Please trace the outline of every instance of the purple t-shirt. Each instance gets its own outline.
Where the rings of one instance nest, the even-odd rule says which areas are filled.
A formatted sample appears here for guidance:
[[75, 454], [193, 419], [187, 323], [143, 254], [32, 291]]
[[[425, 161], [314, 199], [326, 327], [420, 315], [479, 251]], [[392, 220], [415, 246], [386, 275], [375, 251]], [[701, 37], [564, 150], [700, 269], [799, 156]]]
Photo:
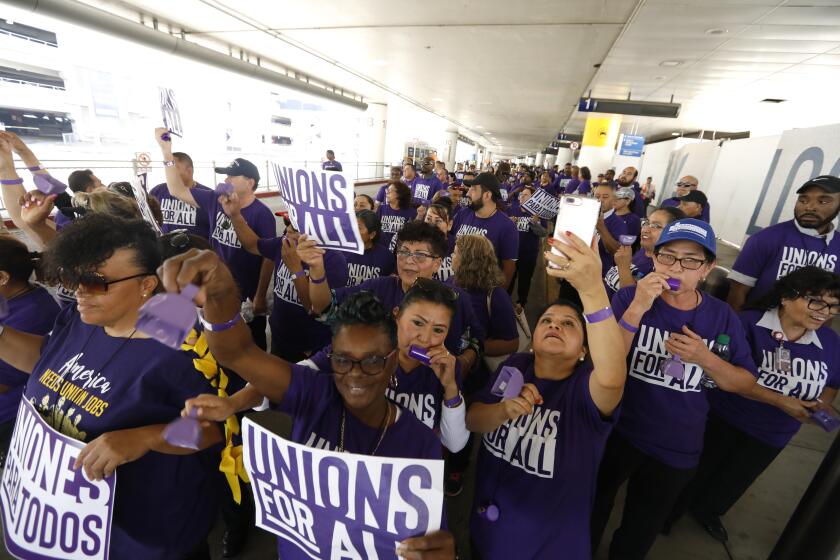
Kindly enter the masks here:
[[[87, 443], [107, 432], [167, 423], [179, 417], [185, 400], [199, 394], [216, 392], [202, 374], [194, 369], [191, 353], [173, 350], [151, 339], [110, 338], [101, 327], [84, 324], [72, 305], [59, 312], [52, 332], [45, 340], [40, 358], [27, 382], [24, 397], [33, 404], [47, 423], [65, 435]], [[218, 493], [218, 447], [187, 455], [172, 455], [152, 451], [136, 460], [118, 467], [110, 551], [111, 558], [145, 558], [164, 559], [181, 558], [205, 539], [216, 518], [216, 500]]]
[[[640, 248], [633, 256], [631, 260], [630, 270], [632, 275], [637, 282], [642, 278], [654, 270], [654, 266], [653, 259], [647, 256], [644, 249]], [[617, 292], [620, 288], [620, 278], [617, 266], [612, 266], [604, 278], [605, 284], [609, 290], [611, 290], [610, 294]]]
[[451, 232], [448, 236], [448, 247], [446, 255], [441, 259], [441, 263], [437, 272], [434, 273], [433, 278], [441, 282], [446, 282], [453, 276], [454, 272], [452, 268], [452, 256], [455, 248], [456, 238]]
[[[185, 229], [191, 233], [209, 240], [210, 224], [207, 213], [200, 210], [172, 196], [166, 183], [162, 183], [153, 188], [149, 194], [160, 203], [163, 220], [161, 228], [164, 233], [179, 229]], [[213, 191], [205, 186], [197, 183], [190, 189], [193, 194], [196, 190]]]
[[[685, 362], [685, 376], [682, 380], [663, 374], [660, 370], [661, 363], [670, 356], [664, 344], [671, 333], [682, 333], [682, 326], [687, 326], [701, 337], [710, 348], [719, 334], [730, 335], [731, 363], [754, 374], [755, 368], [741, 322], [729, 305], [703, 292], [700, 306], [688, 311], [676, 309], [658, 297], [648, 312], [643, 315], [639, 331], [634, 337], [628, 356], [628, 373], [621, 413], [616, 429], [625, 439], [642, 452], [665, 464], [678, 469], [688, 469], [697, 466], [702, 448], [708, 402], [699, 382], [704, 370], [697, 364]], [[636, 286], [620, 289], [612, 298], [612, 307], [616, 317], [621, 318], [635, 296]]]
[[581, 194], [583, 193], [578, 193], [578, 189], [582, 181], [577, 177], [575, 177], [570, 179], [568, 183], [565, 186], [564, 194]]
[[[9, 315], [0, 320], [0, 324], [27, 333], [39, 335], [46, 335], [51, 331], [60, 308], [48, 291], [42, 287], [38, 286], [30, 291], [8, 300]], [[0, 395], [0, 422], [7, 422], [15, 418], [20, 400], [25, 386], [29, 378], [29, 374], [17, 369], [3, 361], [0, 361], [0, 384], [8, 386], [8, 391]]]
[[511, 298], [503, 288], [494, 287], [490, 300], [490, 309], [488, 313], [487, 299], [488, 293], [480, 290], [467, 290], [475, 316], [479, 323], [486, 325], [486, 339], [510, 340], [518, 337], [515, 313]]
[[[342, 413], [344, 404], [332, 376], [295, 364], [291, 366], [291, 382], [278, 409], [292, 416], [292, 441], [312, 447], [333, 450], [338, 448]], [[396, 422], [388, 428], [376, 452], [376, 456], [440, 460], [442, 456], [442, 445], [437, 436], [411, 413], [401, 408]], [[345, 412], [345, 436], [344, 447], [347, 452], [363, 454], [369, 454], [376, 445], [381, 435], [379, 428], [369, 427], [358, 420], [353, 414]], [[311, 560], [311, 556], [288, 540], [278, 538], [277, 542], [279, 557], [285, 560]], [[329, 537], [324, 535], [323, 540], [329, 541]], [[320, 530], [316, 523], [314, 531]]]
[[581, 180], [577, 188], [577, 194], [581, 196], [588, 195], [592, 192], [591, 180]]
[[375, 243], [372, 249], [366, 250], [363, 254], [349, 253], [344, 253], [347, 265], [347, 270], [348, 276], [347, 285], [352, 286], [357, 285], [366, 280], [382, 276], [390, 276], [395, 270], [395, 256], [387, 247], [381, 243]]
[[[459, 295], [456, 305], [456, 311], [454, 315], [444, 344], [452, 354], [459, 355], [466, 349], [468, 339], [475, 338], [483, 341], [486, 337], [486, 332], [484, 326], [476, 319], [468, 293], [459, 288], [453, 288]], [[389, 276], [368, 280], [356, 286], [334, 289], [336, 301], [340, 303], [351, 294], [364, 290], [372, 291], [379, 298], [386, 310], [399, 306], [404, 296], [401, 279], [397, 276]]]
[[633, 212], [627, 214], [617, 216], [625, 223], [627, 230], [626, 235], [631, 235], [636, 237], [636, 243], [638, 243], [641, 230], [641, 218]]
[[322, 163], [322, 170], [325, 170], [338, 172], [342, 172], [343, 170], [342, 164], [336, 160], [328, 160], [323, 162]]
[[[615, 214], [614, 210], [610, 210], [604, 220], [605, 225], [612, 237], [618, 241], [620, 235], [627, 235], [627, 226], [623, 220], [619, 216]], [[598, 246], [599, 254], [601, 258], [602, 266], [602, 277], [606, 276], [607, 272], [615, 265], [613, 254], [606, 250], [602, 240], [599, 237]]]
[[56, 231], [59, 231], [68, 224], [72, 222], [72, 219], [67, 217], [61, 211], [57, 211], [54, 217], [54, 219], [56, 226]]
[[[211, 228], [210, 241], [211, 245], [230, 269], [240, 289], [242, 300], [254, 298], [258, 284], [262, 261], [261, 257], [247, 252], [241, 245], [229, 217], [225, 214], [214, 190], [193, 190], [191, 192], [200, 209], [206, 213], [210, 221]], [[256, 199], [253, 203], [241, 209], [241, 214], [250, 228], [262, 239], [270, 239], [276, 237], [276, 223], [274, 215], [264, 203]]]
[[[519, 236], [519, 248], [518, 259], [533, 259], [537, 257], [540, 249], [540, 237], [534, 234], [530, 229], [530, 224], [534, 215], [526, 211], [522, 210], [520, 204], [511, 205], [508, 211], [508, 216], [516, 219], [515, 226]], [[547, 221], [541, 218], [539, 222], [543, 227], [547, 227]]]
[[396, 210], [386, 203], [379, 206], [376, 214], [380, 217], [382, 228], [380, 243], [386, 247], [390, 247], [393, 237], [404, 227], [407, 222], [415, 220], [417, 216], [417, 210], [411, 207]]
[[[783, 372], [777, 367], [775, 353], [780, 344], [773, 338], [773, 332], [782, 332], [777, 309], [765, 312], [749, 310], [739, 314], [747, 334], [754, 360], [758, 368], [758, 384], [773, 391], [802, 400], [812, 401], [818, 397], [826, 386], [834, 388], [840, 387], [840, 337], [827, 325], [815, 331], [809, 331], [796, 342], [784, 341], [784, 347], [790, 351], [792, 362], [791, 372]], [[775, 406], [745, 398], [738, 395], [718, 390], [709, 391], [709, 400], [712, 412], [739, 430], [752, 436], [771, 446], [778, 448], [784, 447], [799, 430], [801, 423]]]
[[433, 197], [437, 192], [446, 188], [433, 173], [429, 178], [425, 178], [418, 174], [412, 182], [410, 186], [412, 195], [413, 202], [429, 206]]
[[390, 185], [386, 183], [379, 188], [375, 197], [374, 200], [379, 202], [381, 204], [386, 204], [386, 197], [387, 189]]
[[[603, 418], [593, 401], [589, 389], [591, 366], [588, 362], [577, 367], [571, 376], [563, 380], [548, 380], [535, 377], [533, 354], [514, 354], [504, 363], [520, 370], [526, 383], [534, 383], [544, 399], [543, 404], [534, 407], [533, 413], [505, 423], [492, 432], [483, 435], [478, 461], [474, 510], [470, 524], [471, 536], [482, 557], [487, 559], [538, 558], [590, 559], [589, 519], [594, 498], [598, 468], [613, 421]], [[480, 518], [475, 509], [492, 502], [500, 508], [500, 520], [494, 523]], [[490, 393], [492, 378], [484, 391], [477, 396], [477, 401], [490, 404], [499, 402], [499, 398]]]
[[767, 227], [749, 237], [733, 266], [728, 278], [752, 288], [748, 294], [748, 299], [759, 297], [769, 291], [778, 279], [800, 268], [807, 266], [817, 266], [831, 272], [836, 272], [837, 263], [840, 256], [840, 238], [833, 228], [826, 236], [818, 236], [815, 229], [801, 228], [793, 219]]
[[505, 213], [501, 211], [496, 211], [487, 218], [479, 218], [473, 210], [461, 212], [452, 226], [457, 238], [464, 235], [482, 235], [490, 240], [500, 261], [518, 259], [519, 239], [517, 228]]
[[[708, 203], [703, 205], [699, 219], [708, 223], [710, 223], [710, 207]], [[678, 207], [680, 203], [680, 199], [676, 197], [672, 197], [665, 200], [661, 203], [660, 207]]]
[[[302, 305], [289, 269], [282, 261], [282, 236], [269, 239], [259, 239], [258, 250], [262, 256], [274, 262], [274, 300], [269, 322], [271, 329], [272, 348], [284, 353], [313, 351], [329, 343], [331, 337], [329, 326], [316, 320]], [[324, 264], [327, 275], [327, 280], [331, 286], [344, 286], [347, 282], [347, 264], [342, 252], [327, 250], [324, 256]], [[308, 266], [303, 262], [303, 269], [308, 271]]]

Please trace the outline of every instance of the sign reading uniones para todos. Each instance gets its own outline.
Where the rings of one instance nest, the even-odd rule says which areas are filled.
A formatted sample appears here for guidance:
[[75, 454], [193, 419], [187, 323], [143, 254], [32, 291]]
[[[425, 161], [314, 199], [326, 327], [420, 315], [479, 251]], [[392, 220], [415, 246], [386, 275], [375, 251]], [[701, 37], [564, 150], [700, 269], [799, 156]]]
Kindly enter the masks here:
[[107, 559], [108, 555], [116, 478], [115, 474], [101, 481], [92, 481], [87, 478], [83, 469], [73, 470], [73, 463], [85, 444], [57, 432], [47, 425], [29, 402], [22, 398], [19, 408], [0, 488], [0, 504], [6, 549], [15, 557], [26, 560], [45, 560], [74, 558]]
[[289, 207], [289, 218], [296, 230], [317, 241], [321, 248], [364, 254], [364, 244], [360, 235], [353, 205], [354, 191], [353, 181], [345, 173], [320, 170], [314, 170], [272, 162], [272, 169], [282, 197]]
[[244, 463], [252, 484], [258, 526], [290, 542], [313, 559], [363, 558], [370, 559], [394, 558], [397, 544], [407, 538], [431, 533], [440, 529], [443, 504], [443, 461], [378, 457], [328, 451], [290, 442], [268, 431], [246, 418], [243, 423]]

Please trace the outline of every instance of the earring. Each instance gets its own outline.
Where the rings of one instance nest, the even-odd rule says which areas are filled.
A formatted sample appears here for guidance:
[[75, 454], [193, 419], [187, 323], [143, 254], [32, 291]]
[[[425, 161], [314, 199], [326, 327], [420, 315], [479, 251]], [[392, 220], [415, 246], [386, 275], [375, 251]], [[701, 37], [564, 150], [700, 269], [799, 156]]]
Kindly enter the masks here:
[[585, 361], [585, 354], [583, 355], [581, 355], [578, 361], [582, 363], [583, 362]]

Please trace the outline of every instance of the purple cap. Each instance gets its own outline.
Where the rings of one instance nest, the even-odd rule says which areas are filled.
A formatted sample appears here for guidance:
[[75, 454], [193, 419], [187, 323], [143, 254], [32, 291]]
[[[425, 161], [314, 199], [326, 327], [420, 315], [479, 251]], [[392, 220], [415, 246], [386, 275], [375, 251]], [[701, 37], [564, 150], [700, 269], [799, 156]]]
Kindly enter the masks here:
[[498, 520], [500, 516], [500, 511], [497, 505], [493, 504], [488, 505], [479, 508], [478, 512], [481, 517], [491, 522], [494, 522]]
[[676, 354], [668, 358], [662, 363], [661, 370], [663, 374], [679, 380], [683, 379], [685, 375], [685, 364], [681, 361], [680, 356]]
[[53, 194], [57, 195], [67, 191], [67, 186], [57, 179], [48, 174], [36, 173], [32, 175], [36, 187], [39, 191], [48, 196]]
[[149, 299], [139, 310], [139, 316], [136, 326], [137, 330], [174, 349], [178, 350], [196, 323], [196, 309], [193, 299], [198, 292], [198, 287], [191, 284], [183, 289], [179, 294], [169, 293], [156, 295]]
[[511, 366], [504, 366], [501, 369], [491, 389], [491, 394], [501, 397], [505, 400], [519, 396], [524, 384], [524, 378], [522, 374], [518, 369]]
[[163, 437], [166, 442], [173, 446], [192, 449], [199, 449], [201, 438], [201, 426], [199, 420], [196, 419], [197, 413], [196, 408], [192, 408], [188, 417], [181, 417], [169, 423], [165, 428], [163, 432]]
[[411, 345], [409, 349], [408, 355], [414, 359], [419, 361], [427, 365], [430, 365], [430, 359], [426, 351], [427, 350], [415, 345]]
[[666, 281], [670, 289], [675, 291], [680, 289], [681, 285], [681, 281], [679, 279], [673, 278], [668, 278]]
[[220, 195], [225, 195], [230, 196], [234, 191], [234, 187], [230, 183], [222, 182], [215, 187], [215, 192]]
[[620, 235], [619, 238], [621, 245], [629, 246], [631, 245], [636, 241], [637, 237], [633, 235]]

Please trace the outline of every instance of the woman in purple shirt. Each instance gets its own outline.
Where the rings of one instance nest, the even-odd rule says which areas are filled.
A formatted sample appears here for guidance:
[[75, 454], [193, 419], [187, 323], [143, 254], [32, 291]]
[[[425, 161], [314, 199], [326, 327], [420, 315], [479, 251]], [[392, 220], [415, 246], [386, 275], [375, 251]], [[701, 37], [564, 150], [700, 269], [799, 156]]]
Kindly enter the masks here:
[[395, 267], [395, 256], [387, 247], [380, 242], [382, 236], [380, 219], [375, 212], [368, 210], [356, 211], [356, 214], [359, 230], [365, 249], [363, 254], [349, 253], [344, 253], [348, 268], [348, 275], [347, 286], [359, 285], [366, 280], [393, 274]]
[[[326, 375], [261, 351], [252, 341], [250, 333], [239, 317], [239, 306], [231, 273], [211, 251], [190, 253], [167, 260], [163, 268], [164, 284], [173, 292], [190, 282], [201, 285], [199, 299], [203, 300], [205, 321], [214, 324], [225, 324], [235, 320], [233, 327], [206, 334], [210, 349], [220, 363], [236, 371], [249, 382], [249, 386], [230, 399], [202, 395], [187, 402], [187, 411], [196, 406], [202, 419], [221, 421], [235, 411], [250, 408], [261, 402], [264, 395], [293, 418], [291, 441], [328, 449], [368, 455], [440, 460], [442, 452], [438, 438], [412, 414], [390, 402], [385, 393], [398, 367], [397, 330], [392, 314], [369, 292], [356, 293], [338, 307], [331, 319], [332, 339], [331, 363], [333, 375]], [[280, 557], [287, 559], [310, 558], [309, 554], [289, 541], [277, 539]], [[440, 531], [434, 535], [434, 545], [438, 553], [454, 553], [452, 535]]]
[[452, 257], [455, 246], [455, 237], [451, 230], [454, 222], [453, 209], [451, 200], [447, 198], [442, 198], [430, 206], [427, 212], [424, 221], [436, 227], [447, 236], [448, 246], [446, 254], [442, 259], [439, 267], [433, 276], [433, 278], [442, 282], [446, 282], [453, 274]]
[[[47, 334], [52, 328], [60, 307], [45, 288], [30, 283], [30, 278], [35, 268], [35, 262], [26, 246], [11, 235], [7, 234], [0, 234], [0, 297], [8, 304], [8, 313], [0, 318], [0, 324], [23, 332], [42, 336]], [[19, 403], [29, 376], [26, 372], [20, 370], [0, 360], [0, 467], [2, 467], [11, 437]]]
[[0, 334], [0, 359], [29, 375], [23, 396], [40, 412], [46, 422], [61, 433], [86, 443], [76, 462], [89, 478], [102, 479], [117, 471], [117, 477], [110, 542], [110, 558], [179, 559], [187, 557], [209, 557], [206, 538], [216, 518], [218, 451], [206, 449], [222, 440], [216, 424], [204, 427], [200, 445], [204, 451], [195, 452], [168, 445], [161, 435], [167, 423], [177, 417], [186, 397], [214, 390], [203, 374], [195, 370], [191, 354], [171, 349], [137, 331], [138, 309], [160, 286], [154, 270], [161, 264], [155, 233], [143, 220], [128, 221], [96, 212], [65, 227], [43, 255], [45, 278], [75, 289], [78, 304], [62, 309], [49, 336], [36, 336], [5, 327]]
[[386, 203], [379, 206], [376, 213], [380, 218], [382, 226], [382, 243], [387, 247], [391, 248], [392, 238], [404, 227], [407, 222], [414, 220], [417, 216], [417, 209], [412, 206], [412, 200], [411, 191], [405, 183], [399, 181], [395, 181], [390, 183], [386, 192]]
[[611, 311], [608, 298], [600, 278], [600, 260], [597, 253], [574, 235], [565, 238], [571, 245], [559, 245], [568, 259], [545, 251], [544, 257], [560, 268], [546, 268], [549, 275], [566, 279], [579, 291], [584, 309], [562, 300], [548, 306], [534, 329], [533, 354], [514, 354], [503, 364], [519, 370], [526, 382], [518, 394], [504, 399], [488, 387], [468, 409], [467, 425], [470, 430], [483, 434], [476, 485], [475, 504], [470, 526], [473, 547], [483, 559], [550, 558], [585, 560], [591, 559], [588, 516], [593, 500], [598, 467], [613, 421], [613, 415], [621, 400], [627, 371], [623, 355], [613, 349], [622, 345], [622, 334]]
[[837, 416], [831, 405], [840, 386], [840, 338], [830, 325], [832, 317], [840, 314], [840, 276], [816, 267], [803, 267], [778, 280], [770, 293], [758, 301], [750, 304], [740, 314], [758, 371], [758, 380], [746, 397], [722, 391], [710, 391], [709, 396], [711, 408], [706, 427], [703, 450], [696, 477], [685, 494], [684, 505], [677, 510], [675, 518], [686, 505], [693, 516], [716, 540], [727, 541], [727, 532], [720, 519], [737, 501], [797, 433], [803, 423], [814, 424], [813, 414], [818, 411]]

